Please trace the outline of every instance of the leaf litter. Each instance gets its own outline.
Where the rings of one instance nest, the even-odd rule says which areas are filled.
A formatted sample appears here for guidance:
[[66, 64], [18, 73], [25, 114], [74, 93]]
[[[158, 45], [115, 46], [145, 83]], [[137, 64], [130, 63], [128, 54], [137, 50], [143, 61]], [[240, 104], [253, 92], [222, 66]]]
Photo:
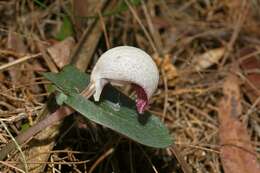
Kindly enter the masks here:
[[242, 110], [240, 88], [239, 79], [233, 73], [227, 76], [223, 85], [223, 99], [220, 101], [218, 115], [220, 123], [219, 131], [220, 145], [220, 155], [224, 170], [227, 173], [246, 173], [244, 172], [256, 173], [260, 172], [260, 165], [257, 160], [257, 155], [255, 151], [255, 147], [252, 143], [248, 132], [246, 124], [240, 120], [242, 114]]
[[[93, 31], [86, 37], [88, 42], [84, 46], [85, 54], [81, 54], [82, 60], [75, 63], [89, 67], [83, 71], [90, 72], [98, 56], [107, 49], [104, 43], [108, 42], [112, 47], [124, 44], [134, 45], [143, 49], [153, 56], [155, 52], [151, 47], [153, 41], [161, 44], [156, 48], [161, 55], [154, 55], [161, 71], [166, 72], [160, 74], [161, 79], [159, 87], [152, 100], [150, 111], [162, 119], [170, 131], [182, 159], [191, 169], [183, 169], [179, 166], [172, 150], [154, 150], [138, 145], [131, 141], [116, 135], [109, 130], [83, 120], [79, 123], [79, 115], [74, 115], [62, 124], [63, 128], [60, 133], [56, 128], [51, 134], [58, 134], [56, 139], [53, 135], [46, 135], [39, 140], [33, 139], [33, 147], [27, 143], [22, 147], [29, 165], [34, 165], [49, 172], [56, 170], [60, 171], [87, 172], [94, 167], [105, 172], [117, 171], [138, 172], [197, 172], [228, 172], [225, 164], [234, 159], [243, 167], [247, 165], [254, 165], [255, 158], [259, 158], [260, 124], [258, 77], [259, 75], [257, 63], [259, 56], [258, 48], [260, 43], [259, 20], [259, 2], [255, 1], [234, 0], [228, 1], [167, 1], [149, 1], [142, 3], [132, 4], [133, 9], [148, 32], [158, 33], [149, 40], [128, 7], [119, 11], [112, 10], [104, 12], [100, 10], [101, 14], [109, 14], [103, 16], [104, 29], [95, 24]], [[43, 1], [29, 1], [25, 3], [18, 1], [13, 0], [0, 2], [1, 19], [0, 66], [4, 65], [23, 57], [17, 50], [9, 49], [7, 45], [9, 32], [22, 38], [26, 55], [42, 54], [40, 58], [29, 59], [0, 72], [0, 117], [7, 125], [13, 135], [17, 136], [26, 125], [37, 122], [45, 106], [50, 94], [47, 90], [49, 82], [42, 78], [39, 74], [43, 71], [56, 71], [65, 54], [61, 53], [62, 47], [56, 49], [53, 54], [44, 54], [48, 47], [54, 43], [64, 43], [55, 40], [59, 34], [64, 15], [70, 20], [76, 35], [74, 38], [77, 44], [81, 37], [81, 31], [91, 30], [95, 14], [91, 9], [101, 9], [100, 1], [96, 1], [84, 6], [81, 1], [73, 1], [77, 4], [66, 1], [57, 2]], [[228, 118], [233, 131], [242, 131], [243, 142], [235, 140], [235, 145], [242, 145], [242, 148], [223, 145], [231, 139], [220, 139], [221, 128], [219, 113], [219, 103], [223, 98], [223, 80], [227, 80], [233, 63], [239, 63], [240, 69], [236, 72], [240, 79], [239, 88], [240, 99], [232, 104], [238, 106], [231, 111], [238, 113], [238, 118]], [[4, 165], [1, 171], [12, 172], [23, 168], [18, 152], [12, 152], [7, 159], [0, 163]], [[4, 148], [11, 138], [1, 126], [0, 131], [0, 148]], [[220, 48], [220, 52], [212, 53], [217, 55], [215, 61], [208, 61], [208, 58], [197, 58]], [[226, 147], [236, 153], [223, 161], [222, 149]], [[112, 146], [116, 146], [114, 152], [106, 157], [102, 157]], [[194, 72], [194, 61], [198, 64], [204, 61], [204, 65]], [[11, 68], [18, 72], [14, 77], [8, 73]], [[127, 94], [132, 95], [132, 91], [127, 87], [123, 90]], [[76, 15], [81, 11], [79, 7], [86, 8], [83, 15]], [[44, 159], [37, 160], [38, 156], [46, 155]], [[65, 13], [73, 7], [75, 12]], [[243, 61], [249, 56], [254, 58], [248, 58], [251, 62]], [[118, 1], [111, 1], [113, 7]], [[69, 31], [67, 36], [72, 34], [70, 25]], [[102, 35], [106, 31], [106, 40]], [[248, 11], [243, 4], [248, 4]], [[18, 83], [14, 83], [14, 79], [18, 79]], [[33, 153], [27, 153], [26, 148]], [[76, 46], [68, 47], [73, 50]], [[15, 41], [11, 47], [15, 47]], [[148, 157], [144, 157], [144, 151]], [[85, 123], [81, 128], [80, 124]], [[61, 39], [65, 39], [63, 34]]]

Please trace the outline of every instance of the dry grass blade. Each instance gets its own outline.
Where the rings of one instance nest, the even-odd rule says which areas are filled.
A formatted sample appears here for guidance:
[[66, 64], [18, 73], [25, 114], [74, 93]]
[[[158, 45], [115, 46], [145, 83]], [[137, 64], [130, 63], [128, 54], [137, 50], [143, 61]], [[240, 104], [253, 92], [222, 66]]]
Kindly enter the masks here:
[[13, 61], [8, 63], [1, 66], [0, 67], [0, 72], [5, 70], [9, 68], [22, 63], [27, 61], [31, 59], [40, 57], [42, 55], [39, 53], [34, 55], [29, 55], [25, 56]]
[[240, 117], [242, 112], [241, 99], [239, 85], [239, 81], [237, 77], [231, 74], [229, 74], [223, 86], [224, 97], [221, 101], [219, 107], [219, 114], [220, 126], [219, 135], [221, 144], [220, 155], [224, 169], [226, 173], [243, 173], [247, 172], [254, 173], [260, 173], [260, 166], [257, 160], [256, 154], [251, 142], [246, 126], [239, 120], [239, 115]]
[[28, 166], [25, 155], [24, 154], [21, 148], [19, 142], [18, 144], [15, 138], [14, 138], [4, 122], [2, 121], [1, 120], [1, 124], [5, 129], [11, 137], [12, 141], [16, 144], [15, 145], [21, 154], [22, 158], [21, 156], [22, 160], [23, 164], [24, 164], [25, 172], [28, 173]]
[[143, 23], [142, 22], [140, 18], [135, 10], [129, 2], [128, 0], [124, 0], [127, 5], [129, 8], [134, 17], [142, 29], [145, 35], [149, 41], [150, 44], [152, 48], [155, 53], [159, 54], [159, 53], [155, 45], [155, 44], [146, 28], [145, 28]]
[[0, 161], [1, 164], [11, 168], [12, 169], [22, 173], [24, 173], [26, 172], [21, 169], [10, 164], [3, 161]]
[[184, 159], [184, 158], [180, 151], [176, 145], [173, 145], [170, 149], [171, 151], [175, 156], [179, 162], [179, 163], [181, 166], [182, 167], [182, 171], [185, 173], [191, 173], [191, 171], [190, 167], [189, 167]]

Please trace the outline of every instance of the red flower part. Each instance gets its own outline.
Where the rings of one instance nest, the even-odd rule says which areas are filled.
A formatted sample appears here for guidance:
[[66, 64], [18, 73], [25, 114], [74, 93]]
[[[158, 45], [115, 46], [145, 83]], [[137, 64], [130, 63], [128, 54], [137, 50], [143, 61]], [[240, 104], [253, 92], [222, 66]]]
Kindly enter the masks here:
[[134, 84], [133, 85], [133, 89], [134, 87], [137, 96], [136, 103], [136, 105], [138, 113], [143, 114], [146, 109], [147, 111], [148, 105], [148, 100], [147, 95], [144, 89], [138, 85]]

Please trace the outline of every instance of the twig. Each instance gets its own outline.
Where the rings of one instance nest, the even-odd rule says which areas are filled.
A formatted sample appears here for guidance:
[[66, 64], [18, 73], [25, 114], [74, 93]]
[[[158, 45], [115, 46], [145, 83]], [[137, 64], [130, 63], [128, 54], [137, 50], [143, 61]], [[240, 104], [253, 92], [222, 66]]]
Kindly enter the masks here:
[[37, 53], [39, 54], [29, 55], [25, 56], [21, 58], [11, 62], [3, 65], [1, 66], [0, 67], [0, 72], [5, 70], [13, 66], [17, 65], [26, 61], [30, 59], [37, 58], [41, 55], [41, 53]]
[[163, 46], [160, 35], [158, 31], [159, 30], [156, 30], [152, 22], [152, 20], [145, 3], [144, 0], [141, 0], [142, 8], [143, 9], [146, 20], [147, 20], [148, 28], [151, 34], [151, 36], [155, 42], [153, 43], [156, 45], [157, 45], [158, 50], [161, 55], [163, 48]]
[[251, 116], [249, 115], [253, 113], [258, 104], [259, 102], [260, 104], [260, 97], [258, 97], [247, 111], [245, 115], [243, 116], [247, 117]]
[[108, 34], [104, 20], [104, 19], [100, 11], [98, 11], [98, 16], [99, 14], [100, 21], [102, 28], [105, 38], [106, 44], [107, 49], [111, 48], [111, 45], [109, 39]]
[[[192, 144], [183, 142], [179, 142], [177, 141], [176, 140], [175, 145], [179, 145], [179, 146], [192, 148], [208, 152], [214, 153], [218, 155], [219, 153], [220, 155], [220, 152], [217, 148], [221, 147], [219, 145], [215, 145], [205, 144], [205, 146], [199, 146], [201, 145]], [[215, 148], [217, 149], [214, 149]]]
[[169, 99], [168, 94], [168, 80], [166, 75], [164, 69], [160, 70], [162, 71], [163, 80], [164, 84], [164, 89], [165, 93], [164, 100], [163, 115], [162, 120], [164, 123], [166, 115], [168, 106], [168, 97]]
[[182, 168], [182, 171], [185, 173], [191, 173], [191, 171], [183, 157], [178, 149], [174, 144], [170, 149], [170, 150], [175, 156]]
[[233, 48], [234, 44], [237, 39], [240, 32], [243, 24], [247, 18], [247, 17], [249, 10], [249, 6], [247, 1], [245, 0], [243, 0], [241, 4], [241, 8], [245, 7], [244, 8], [244, 9], [239, 10], [239, 14], [237, 23], [234, 26], [234, 32], [233, 32], [229, 42], [227, 46], [227, 50], [223, 57], [221, 62], [220, 63], [220, 67], [224, 67], [223, 66], [225, 63], [230, 54], [233, 50]]
[[100, 162], [101, 162], [107, 157], [114, 152], [114, 148], [111, 148], [108, 150], [98, 158], [95, 162], [91, 167], [89, 171], [89, 173], [92, 173]]
[[154, 43], [154, 42], [151, 37], [147, 30], [142, 23], [140, 18], [139, 18], [137, 13], [136, 13], [134, 9], [131, 5], [128, 0], [124, 0], [127, 5], [129, 8], [134, 17], [142, 29], [150, 44], [152, 48], [155, 53], [159, 54], [159, 53]]
[[[85, 164], [91, 161], [89, 160], [83, 160], [81, 161], [70, 161], [62, 162], [56, 161], [50, 162], [52, 161], [45, 161], [47, 162], [43, 161], [27, 161], [27, 164], [50, 164], [61, 165], [65, 165], [80, 164]], [[0, 163], [4, 163], [11, 164], [11, 163], [16, 164], [20, 162], [16, 161], [0, 161]]]
[[130, 162], [129, 160], [130, 164], [129, 162], [130, 166], [130, 173], [134, 173], [133, 159], [133, 158], [132, 154], [133, 156], [132, 148], [132, 142], [129, 142], [129, 156], [130, 154], [129, 158]]
[[151, 165], [152, 169], [153, 169], [154, 173], [159, 173], [156, 168], [147, 154], [142, 147], [139, 146], [140, 150], [141, 150], [148, 161]]
[[25, 54], [21, 55], [16, 52], [8, 50], [1, 50], [0, 48], [0, 55], [8, 56], [12, 56], [13, 57], [18, 58], [24, 55]]
[[0, 161], [1, 164], [4, 165], [5, 165], [18, 171], [18, 172], [25, 173], [25, 171], [23, 171], [23, 170], [12, 165], [6, 162], [2, 161]]

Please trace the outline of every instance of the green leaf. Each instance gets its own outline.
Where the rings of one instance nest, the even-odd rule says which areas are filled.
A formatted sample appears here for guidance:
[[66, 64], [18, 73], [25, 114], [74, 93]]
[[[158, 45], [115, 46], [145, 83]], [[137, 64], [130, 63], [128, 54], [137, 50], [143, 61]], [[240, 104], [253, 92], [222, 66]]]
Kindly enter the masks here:
[[64, 15], [63, 20], [62, 26], [61, 26], [60, 30], [57, 35], [56, 38], [57, 39], [61, 41], [68, 37], [73, 35], [73, 28], [71, 22], [68, 17]]
[[169, 134], [167, 129], [160, 120], [156, 117], [147, 112], [141, 115], [136, 112], [135, 102], [109, 85], [105, 87], [104, 91], [102, 93], [102, 97], [100, 102], [93, 102], [78, 94], [88, 85], [89, 81], [89, 75], [81, 72], [72, 66], [66, 66], [61, 72], [57, 74], [51, 73], [45, 73], [44, 76], [55, 84], [67, 97], [63, 102], [82, 114], [84, 116], [90, 120], [109, 128], [135, 141], [148, 146], [159, 148], [163, 148], [167, 147], [172, 144], [171, 138]]
[[46, 72], [48, 73], [43, 73], [44, 78], [45, 77], [56, 85], [56, 87], [63, 91], [63, 92], [68, 94], [71, 93], [78, 93], [81, 91], [88, 85], [89, 81], [89, 75], [85, 74], [86, 73], [81, 72], [76, 68], [70, 65], [66, 66], [65, 66], [62, 71], [56, 74], [54, 73]]
[[52, 93], [56, 91], [57, 89], [57, 87], [55, 85], [51, 84], [47, 84], [46, 89], [48, 93]]

